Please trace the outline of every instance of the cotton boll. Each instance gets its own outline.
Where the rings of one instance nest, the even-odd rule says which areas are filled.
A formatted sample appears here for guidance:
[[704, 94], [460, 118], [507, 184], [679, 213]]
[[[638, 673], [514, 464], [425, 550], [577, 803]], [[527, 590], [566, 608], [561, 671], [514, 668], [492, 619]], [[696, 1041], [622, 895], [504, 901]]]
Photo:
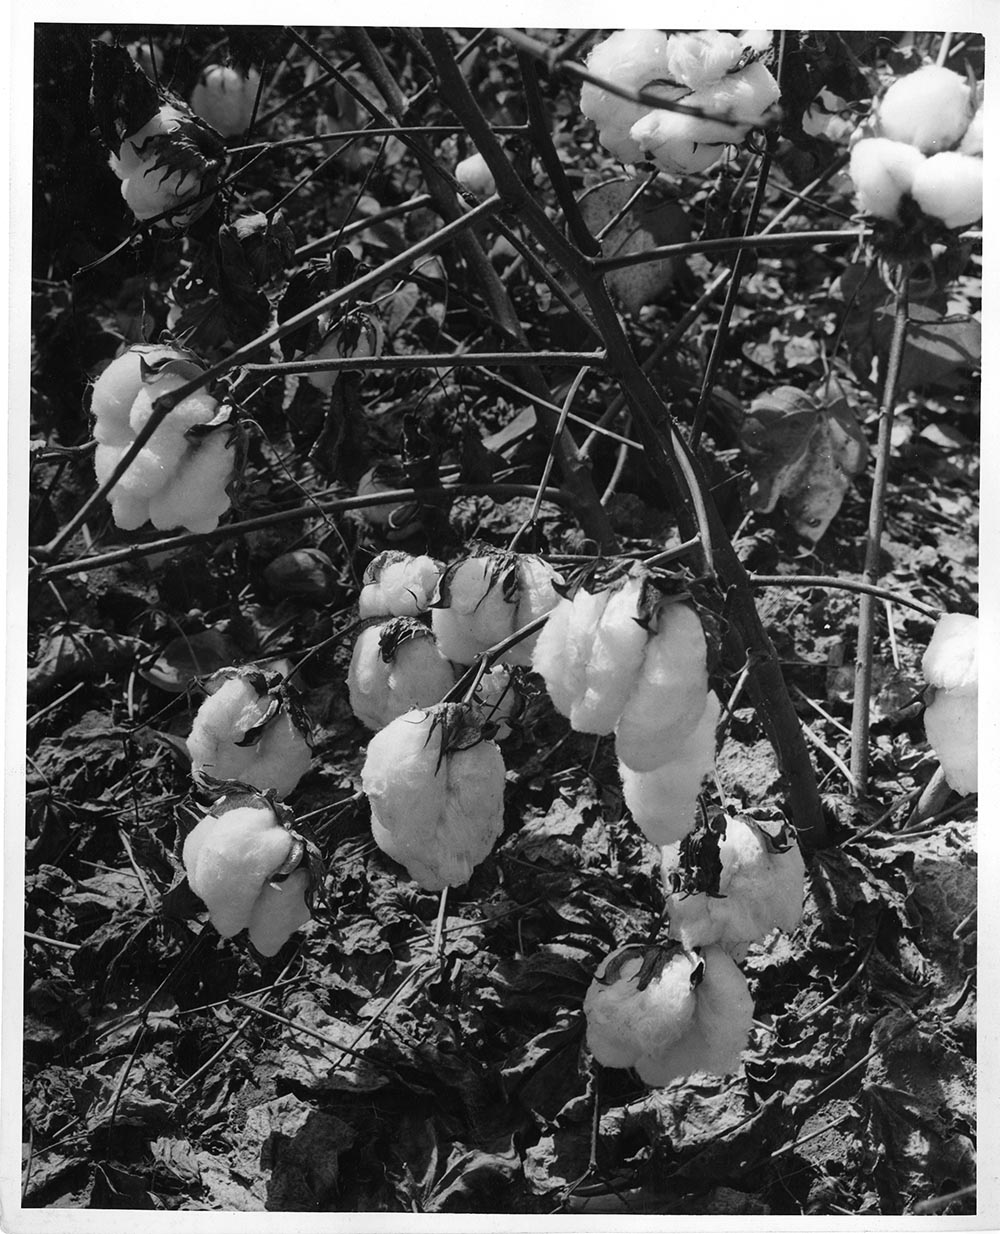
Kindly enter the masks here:
[[978, 692], [971, 694], [938, 690], [924, 712], [924, 722], [927, 739], [938, 758], [948, 784], [955, 792], [964, 795], [978, 791], [978, 757], [977, 736]]
[[727, 126], [712, 125], [682, 113], [664, 110], [653, 110], [631, 126], [630, 137], [641, 150], [644, 157], [656, 163], [660, 169], [671, 174], [697, 174], [709, 169], [724, 154], [724, 147], [713, 135], [717, 129], [725, 128], [727, 138], [730, 131]]
[[895, 81], [880, 101], [877, 111], [879, 130], [884, 137], [916, 147], [926, 154], [942, 152], [958, 143], [968, 128], [972, 114], [972, 97], [969, 85], [962, 76], [944, 67], [927, 65]]
[[598, 623], [610, 596], [608, 591], [590, 593], [581, 587], [572, 599], [563, 599], [552, 611], [536, 642], [532, 657], [532, 667], [544, 678], [547, 691], [557, 711], [568, 717], [575, 702], [586, 689], [586, 675]]
[[715, 763], [715, 731], [721, 710], [717, 696], [713, 693], [708, 695], [704, 712], [695, 729], [677, 749], [674, 757], [652, 771], [636, 772], [619, 762], [624, 800], [634, 820], [651, 843], [660, 846], [677, 842], [694, 827], [698, 796], [704, 779], [713, 770]]
[[656, 634], [648, 641], [640, 672], [616, 728], [616, 752], [621, 762], [635, 771], [648, 772], [670, 760], [699, 722], [706, 711], [708, 687], [706, 642], [701, 622], [693, 608], [684, 603], [663, 603], [658, 613]]
[[121, 446], [130, 444], [134, 437], [129, 420], [132, 406], [143, 385], [143, 365], [177, 354], [170, 347], [130, 349], [114, 360], [103, 371], [94, 383], [91, 401], [91, 411], [95, 418], [94, 437], [99, 444]]
[[218, 525], [221, 515], [229, 509], [231, 501], [227, 488], [234, 472], [235, 454], [229, 443], [231, 435], [227, 428], [220, 427], [198, 442], [186, 443], [186, 448], [172, 474], [150, 500], [150, 517], [154, 526], [161, 530], [184, 527], [193, 532], [213, 531]]
[[922, 672], [928, 685], [958, 694], [971, 694], [978, 691], [978, 618], [967, 614], [947, 613], [939, 620], [922, 659]]
[[209, 816], [199, 822], [186, 839], [183, 848], [183, 861], [192, 891], [206, 904], [211, 921], [222, 937], [233, 937], [249, 924], [255, 903], [265, 884], [281, 867], [291, 853], [294, 838], [278, 822], [272, 809], [246, 806], [230, 810], [219, 816]]
[[670, 935], [688, 949], [715, 943], [725, 947], [761, 941], [774, 930], [792, 931], [801, 919], [805, 886], [805, 866], [794, 839], [783, 851], [776, 850], [762, 830], [750, 820], [728, 818], [724, 838], [719, 842], [718, 853], [721, 866], [717, 893], [673, 891], [674, 878], [682, 875], [681, 844], [664, 846], [661, 868], [670, 920]]
[[743, 51], [742, 41], [731, 34], [708, 30], [696, 32], [672, 34], [667, 41], [665, 56], [667, 77], [671, 80], [697, 90], [720, 82], [739, 60]]
[[[498, 747], [491, 741], [474, 741], [478, 728], [468, 708], [449, 704], [402, 715], [376, 734], [369, 745], [362, 773], [362, 785], [372, 807], [372, 836], [384, 853], [405, 866], [411, 878], [426, 890], [435, 891], [467, 882], [473, 870], [487, 855], [502, 831], [505, 769]], [[462, 729], [454, 741], [456, 724]]]
[[136, 530], [144, 525], [149, 519], [149, 500], [146, 498], [129, 496], [115, 492], [111, 499], [112, 517], [117, 527], [123, 530]]
[[[205, 152], [192, 116], [165, 103], [145, 126], [122, 140], [118, 155], [110, 155], [109, 164], [121, 181], [121, 194], [137, 219], [144, 220], [181, 206], [214, 185], [220, 164], [218, 159]], [[161, 227], [184, 226], [194, 221], [210, 208], [214, 196], [208, 195], [182, 212], [162, 221]]]
[[455, 170], [455, 177], [462, 186], [479, 197], [487, 197], [496, 192], [496, 185], [495, 180], [483, 156], [478, 152], [458, 163]]
[[251, 765], [248, 783], [262, 791], [271, 789], [279, 800], [287, 797], [312, 765], [312, 753], [305, 735], [299, 730], [287, 708], [283, 709], [269, 721], [257, 745], [256, 758]]
[[499, 742], [510, 736], [511, 730], [508, 720], [518, 707], [520, 700], [516, 689], [511, 679], [511, 671], [504, 665], [498, 664], [481, 678], [475, 693], [474, 699], [484, 723], [490, 723], [498, 726], [494, 739]]
[[278, 883], [267, 882], [253, 906], [248, 924], [248, 938], [262, 956], [271, 957], [277, 954], [295, 931], [312, 919], [306, 900], [309, 887], [309, 872], [300, 867]]
[[924, 213], [940, 220], [948, 229], [969, 226], [983, 216], [983, 159], [956, 152], [946, 152], [933, 155], [917, 168], [913, 178], [911, 194]]
[[911, 191], [919, 168], [926, 161], [920, 151], [910, 144], [878, 137], [859, 140], [851, 152], [849, 173], [854, 184], [860, 209], [876, 217], [891, 220], [897, 220], [902, 197]]
[[489, 556], [468, 557], [446, 574], [448, 606], [434, 608], [432, 612], [432, 627], [443, 655], [459, 664], [471, 664], [482, 652], [513, 633], [517, 601], [506, 599], [503, 574], [510, 567], [498, 564]]
[[682, 1036], [694, 1018], [695, 1006], [692, 977], [698, 967], [697, 959], [682, 952], [653, 946], [630, 945], [613, 951], [600, 964], [585, 997], [584, 1010], [587, 1024], [586, 1043], [595, 1059], [603, 1065], [621, 1068], [635, 1066], [644, 1056], [673, 1043]]
[[984, 109], [981, 103], [959, 145], [959, 152], [964, 155], [982, 157], [983, 151]]
[[388, 550], [374, 558], [365, 571], [362, 590], [359, 599], [359, 618], [364, 619], [374, 616], [416, 616], [428, 609], [441, 572], [441, 564], [426, 555], [414, 557], [398, 551]]
[[815, 137], [822, 136], [833, 142], [841, 143], [847, 141], [853, 133], [855, 126], [844, 114], [848, 109], [847, 101], [824, 87], [802, 117], [802, 129], [807, 135]]
[[231, 67], [212, 65], [204, 69], [192, 93], [190, 101], [192, 110], [225, 137], [234, 137], [243, 134], [248, 128], [260, 81], [259, 71], [252, 67], [246, 75]]
[[723, 1077], [735, 1073], [748, 1043], [753, 1020], [753, 1000], [745, 978], [736, 965], [720, 947], [706, 947], [700, 955], [704, 965], [703, 976], [694, 993], [695, 1011], [689, 1026], [680, 1038], [658, 1050], [650, 1052], [636, 1062], [636, 1072], [646, 1085], [657, 1087], [698, 1071]]
[[626, 705], [641, 665], [648, 637], [647, 631], [638, 621], [638, 602], [642, 585], [639, 577], [630, 577], [608, 599], [595, 633], [586, 673], [586, 686], [583, 694], [570, 709], [570, 722], [575, 731], [605, 735], [612, 731]]
[[[638, 90], [655, 81], [662, 80], [666, 73], [666, 34], [659, 30], [624, 30], [615, 32], [592, 50], [587, 61], [588, 70], [596, 76], [627, 89]], [[623, 162], [630, 163], [640, 159], [642, 153], [637, 143], [630, 138], [629, 129], [649, 110], [648, 106], [629, 102], [589, 82], [585, 82], [581, 91], [580, 105], [582, 113], [598, 126], [600, 143], [612, 154]], [[667, 98], [679, 97], [686, 91], [656, 86]]]
[[255, 747], [236, 745], [250, 731], [262, 723], [271, 700], [267, 695], [261, 696], [249, 681], [237, 676], [224, 681], [216, 690], [205, 698], [196, 715], [186, 744], [192, 761], [192, 769], [196, 774], [203, 771], [217, 779], [246, 781], [243, 776], [256, 757]]
[[[560, 596], [554, 586], [563, 582], [561, 575], [541, 559], [533, 555], [527, 554], [518, 556], [516, 609], [512, 622], [512, 633], [553, 610], [560, 601]], [[504, 654], [501, 662], [512, 665], [530, 666], [533, 651], [538, 639], [539, 632], [519, 641]]]
[[354, 714], [369, 728], [377, 730], [414, 708], [428, 707], [440, 701], [454, 683], [454, 672], [448, 659], [442, 655], [430, 630], [408, 617], [367, 628], [361, 632], [356, 641], [348, 674], [349, 697]]

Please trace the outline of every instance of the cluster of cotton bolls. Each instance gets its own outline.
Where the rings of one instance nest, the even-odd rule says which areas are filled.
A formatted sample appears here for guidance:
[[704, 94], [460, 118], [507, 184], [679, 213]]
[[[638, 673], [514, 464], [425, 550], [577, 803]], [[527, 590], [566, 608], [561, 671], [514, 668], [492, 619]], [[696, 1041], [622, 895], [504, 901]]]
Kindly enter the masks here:
[[961, 75], [938, 65], [927, 65], [893, 82], [879, 101], [872, 115], [855, 133], [849, 168], [860, 209], [875, 217], [894, 222], [906, 221], [908, 203], [914, 203], [923, 215], [940, 221], [948, 230], [970, 225], [981, 217], [983, 206], [983, 104], [981, 87], [978, 91]]
[[695, 114], [632, 102], [594, 82], [585, 82], [581, 92], [581, 111], [597, 125], [601, 144], [625, 164], [647, 159], [669, 173], [702, 173], [714, 164], [728, 145], [740, 145], [752, 128], [764, 123], [781, 90], [762, 59], [771, 46], [771, 31], [747, 31], [739, 36], [714, 30], [670, 33], [649, 29], [617, 31], [594, 48], [587, 61], [587, 70], [603, 82], [632, 92], [652, 90], [665, 99], [699, 111]]
[[518, 697], [511, 669], [527, 665], [536, 636], [532, 633], [497, 656], [498, 661], [480, 676], [467, 700], [445, 701], [458, 679], [481, 655], [545, 614], [557, 604], [560, 576], [537, 556], [477, 547], [446, 567], [430, 558], [389, 550], [374, 559], [365, 573], [358, 611], [365, 624], [354, 645], [348, 676], [349, 698], [357, 719], [377, 733], [368, 746], [361, 781], [372, 808], [372, 835], [381, 849], [406, 868], [411, 878], [428, 891], [463, 884], [491, 850], [502, 829], [504, 765], [497, 742], [508, 736]]
[[[167, 414], [109, 493], [114, 521], [121, 529], [134, 530], [150, 520], [157, 529], [166, 530], [182, 527], [195, 533], [213, 530], [230, 504], [228, 487], [234, 476], [235, 452], [229, 413], [203, 388], [187, 396]], [[203, 373], [202, 366], [187, 353], [168, 346], [140, 345], [131, 348], [104, 369], [93, 386], [91, 408], [94, 419], [95, 469], [99, 484], [107, 481], [153, 413], [154, 401]]]
[[[664, 595], [646, 570], [635, 566], [617, 585], [594, 592], [582, 587], [555, 608], [538, 640], [533, 660], [555, 705], [578, 731], [614, 735], [626, 805], [649, 841], [660, 847], [673, 945], [619, 948], [601, 964], [585, 1001], [590, 1049], [598, 1061], [612, 1067], [633, 1066], [646, 1084], [660, 1085], [696, 1069], [725, 1074], [735, 1069], [749, 1036], [753, 1000], [733, 957], [742, 958], [748, 944], [764, 939], [774, 928], [793, 929], [802, 913], [805, 866], [793, 839], [772, 836], [752, 820], [727, 817], [724, 832], [705, 836], [696, 825], [697, 798], [704, 779], [714, 768], [719, 702], [708, 686], [707, 643], [699, 613], [683, 597]], [[714, 839], [714, 860], [704, 863]]]
[[223, 937], [232, 937], [247, 928], [250, 944], [263, 956], [273, 956], [311, 916], [310, 902], [313, 880], [305, 860], [305, 845], [294, 829], [294, 816], [279, 800], [292, 792], [312, 762], [304, 721], [281, 671], [229, 667], [218, 671], [204, 683], [208, 694], [196, 715], [187, 742], [195, 782], [221, 791], [221, 796], [185, 839], [182, 856], [190, 887], [205, 903], [212, 923]]

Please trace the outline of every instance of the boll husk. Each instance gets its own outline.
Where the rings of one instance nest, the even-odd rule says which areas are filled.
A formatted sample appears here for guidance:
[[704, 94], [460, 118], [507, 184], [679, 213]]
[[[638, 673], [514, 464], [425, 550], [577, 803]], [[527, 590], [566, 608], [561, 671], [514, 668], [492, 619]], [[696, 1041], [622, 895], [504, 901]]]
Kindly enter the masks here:
[[459, 162], [455, 170], [455, 177], [460, 184], [478, 197], [486, 197], [492, 195], [496, 190], [495, 180], [483, 156], [478, 152]]
[[266, 798], [259, 798], [252, 804], [241, 805], [204, 817], [186, 837], [182, 857], [191, 890], [206, 904], [211, 922], [222, 937], [229, 938], [251, 926], [250, 940], [263, 955], [274, 955], [295, 930], [311, 918], [305, 903], [309, 875], [303, 870], [289, 888], [283, 883], [270, 884], [286, 873], [286, 866], [302, 852], [292, 834], [282, 825]]
[[581, 91], [581, 111], [598, 125], [600, 143], [624, 163], [647, 157], [667, 172], [696, 173], [707, 169], [719, 158], [727, 144], [739, 144], [753, 126], [762, 122], [781, 91], [771, 73], [755, 58], [770, 44], [769, 32], [749, 31], [740, 37], [718, 31], [666, 34], [660, 30], [618, 31], [593, 49], [588, 61], [589, 71], [619, 86], [634, 90], [650, 87], [668, 99], [701, 109], [703, 117], [630, 103], [589, 82]]
[[715, 767], [715, 732], [721, 711], [717, 696], [710, 692], [702, 715], [695, 728], [675, 749], [674, 756], [652, 771], [638, 772], [619, 762], [624, 801], [634, 820], [651, 843], [661, 846], [678, 841], [695, 827], [698, 796], [705, 778]]
[[163, 104], [147, 123], [135, 132], [124, 137], [117, 153], [109, 155], [109, 164], [121, 182], [122, 197], [138, 220], [151, 219], [169, 210], [175, 212], [158, 223], [160, 228], [184, 227], [201, 217], [211, 206], [222, 165], [217, 149], [218, 137], [202, 127], [191, 113], [169, 104]]
[[424, 710], [413, 710], [389, 723], [369, 743], [361, 778], [372, 809], [372, 833], [376, 843], [388, 856], [405, 866], [411, 878], [429, 892], [466, 883], [475, 868], [489, 853], [502, 831], [505, 771], [502, 756], [494, 741], [481, 740], [480, 724], [471, 707], [460, 704], [441, 704]]
[[568, 717], [575, 731], [604, 735], [612, 732], [627, 703], [642, 664], [649, 634], [638, 618], [643, 579], [638, 572], [627, 577], [619, 586], [593, 594], [580, 587], [572, 599], [560, 600], [538, 638], [531, 665], [545, 680], [546, 688], [557, 710]]
[[[537, 618], [551, 611], [560, 600], [554, 585], [562, 581], [560, 575], [539, 558], [532, 555], [486, 550], [469, 556], [447, 568], [441, 577], [432, 613], [432, 625], [443, 654], [458, 664], [472, 664], [479, 655]], [[533, 634], [512, 647], [502, 657], [502, 663], [525, 666], [529, 663], [539, 635]]]
[[647, 643], [642, 664], [616, 728], [616, 752], [620, 762], [634, 771], [648, 772], [673, 759], [706, 711], [708, 691], [707, 650], [703, 627], [695, 610], [685, 603], [662, 601], [653, 619], [655, 631]]
[[583, 1003], [587, 1023], [586, 1044], [601, 1065], [618, 1068], [633, 1067], [646, 1085], [657, 1087], [697, 1071], [722, 1076], [736, 1072], [752, 1026], [753, 1002], [745, 979], [731, 959], [717, 946], [708, 947], [699, 955], [673, 947], [630, 945], [614, 951], [600, 964]]
[[910, 193], [919, 168], [927, 161], [924, 156], [915, 146], [881, 137], [859, 139], [851, 153], [849, 172], [855, 187], [859, 208], [868, 214], [888, 220], [898, 220], [899, 208], [904, 195]]
[[272, 790], [279, 800], [292, 792], [311, 765], [311, 750], [306, 736], [293, 717], [279, 674], [229, 668], [218, 671], [206, 684], [210, 692], [199, 708], [186, 742], [196, 778], [204, 774], [216, 780], [237, 781], [262, 791]]
[[724, 836], [699, 830], [683, 840], [663, 847], [661, 870], [670, 922], [669, 935], [688, 949], [717, 943], [730, 952], [743, 950], [745, 945], [763, 940], [774, 930], [792, 931], [801, 920], [805, 890], [805, 866], [795, 839], [782, 827], [773, 836], [751, 818], [726, 818]]
[[922, 661], [924, 675], [930, 687], [924, 721], [927, 738], [938, 758], [948, 784], [955, 791], [963, 795], [978, 791], [978, 619], [969, 615], [947, 614], [938, 623]]
[[971, 225], [983, 216], [984, 171], [982, 158], [954, 151], [936, 154], [924, 161], [915, 171], [910, 191], [913, 198], [925, 214], [938, 219], [948, 228], [953, 229]]
[[368, 727], [377, 731], [406, 712], [438, 703], [454, 684], [454, 671], [449, 660], [442, 655], [431, 630], [414, 617], [398, 617], [362, 630], [355, 643], [347, 678], [350, 703], [355, 716]]
[[443, 568], [440, 563], [425, 555], [413, 556], [398, 550], [385, 550], [371, 561], [365, 571], [359, 601], [359, 618], [364, 619], [375, 616], [417, 616], [428, 609]]
[[217, 132], [226, 137], [236, 137], [245, 133], [249, 125], [260, 82], [260, 73], [252, 66], [246, 75], [232, 67], [213, 64], [203, 70], [190, 98], [191, 110], [212, 126]]
[[972, 93], [965, 78], [945, 67], [926, 65], [914, 72], [898, 79], [891, 85], [878, 104], [876, 115], [878, 128], [884, 137], [916, 147], [925, 154], [935, 154], [949, 149], [957, 144], [968, 129], [974, 111]]
[[[183, 526], [191, 532], [213, 531], [230, 504], [228, 489], [236, 466], [228, 416], [205, 390], [196, 390], [170, 411], [108, 495], [117, 527], [133, 531], [149, 520], [161, 531]], [[95, 471], [98, 482], [104, 484], [151, 416], [154, 401], [204, 370], [185, 353], [173, 348], [137, 345], [112, 362], [94, 383], [91, 408], [94, 417]]]

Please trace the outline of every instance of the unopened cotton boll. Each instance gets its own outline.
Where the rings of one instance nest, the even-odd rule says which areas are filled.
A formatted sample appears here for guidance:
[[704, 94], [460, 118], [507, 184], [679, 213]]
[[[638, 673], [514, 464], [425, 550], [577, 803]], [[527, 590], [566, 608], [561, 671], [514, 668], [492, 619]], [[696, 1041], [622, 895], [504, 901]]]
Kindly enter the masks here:
[[877, 107], [877, 120], [880, 133], [886, 138], [914, 146], [926, 154], [942, 152], [957, 144], [968, 128], [973, 112], [971, 91], [966, 79], [951, 70], [937, 65], [926, 65], [912, 73], [898, 79], [890, 86]]
[[246, 75], [232, 67], [215, 64], [204, 69], [191, 95], [190, 103], [192, 110], [225, 137], [241, 136], [248, 128], [260, 82], [259, 72], [252, 66]]
[[782, 836], [777, 844], [751, 820], [727, 818], [725, 836], [718, 842], [718, 887], [694, 892], [674, 889], [675, 881], [683, 879], [685, 872], [682, 857], [683, 842], [664, 846], [661, 867], [670, 922], [669, 935], [688, 949], [715, 943], [727, 948], [760, 941], [775, 930], [792, 931], [801, 919], [805, 889], [805, 866], [794, 838]]
[[701, 955], [670, 947], [629, 945], [609, 954], [598, 968], [584, 1001], [588, 1047], [601, 1065], [618, 1068], [633, 1067], [646, 1085], [661, 1086], [698, 1070], [724, 1076], [736, 1071], [752, 1025], [753, 1003], [744, 977], [720, 948], [710, 947]]
[[417, 616], [428, 609], [442, 570], [441, 564], [427, 555], [413, 556], [397, 550], [386, 550], [375, 557], [365, 570], [362, 589], [359, 599], [359, 616], [362, 620], [374, 616]]
[[984, 176], [982, 159], [957, 152], [946, 152], [929, 157], [915, 172], [911, 189], [912, 196], [924, 213], [938, 219], [948, 228], [957, 228], [970, 225], [982, 217]]
[[438, 703], [454, 683], [454, 672], [448, 659], [442, 654], [430, 629], [415, 619], [403, 617], [368, 627], [360, 633], [355, 643], [347, 678], [351, 707], [356, 717], [368, 727], [376, 731], [406, 712]]
[[717, 695], [710, 693], [697, 727], [676, 747], [672, 757], [652, 771], [638, 772], [619, 762], [624, 801], [636, 823], [651, 843], [661, 846], [678, 841], [695, 827], [698, 796], [705, 778], [715, 767], [715, 732], [721, 711]]
[[407, 712], [378, 732], [369, 744], [362, 772], [362, 786], [371, 804], [373, 838], [381, 850], [407, 868], [410, 877], [427, 891], [465, 884], [476, 867], [489, 853], [502, 831], [505, 770], [500, 750], [493, 741], [479, 740], [480, 726], [471, 707], [459, 704], [440, 704], [435, 707]]
[[[594, 75], [624, 88], [638, 90], [664, 77], [666, 69], [665, 59], [667, 36], [663, 30], [618, 30], [592, 49], [587, 61], [587, 68]], [[642, 158], [642, 150], [630, 136], [631, 127], [650, 110], [648, 106], [627, 101], [590, 82], [584, 82], [581, 92], [580, 104], [582, 113], [596, 124], [600, 142], [608, 151], [623, 162], [632, 163]], [[679, 88], [672, 90], [657, 86], [668, 97], [680, 97], [685, 91]]]
[[685, 603], [664, 601], [657, 612], [655, 633], [648, 641], [640, 670], [616, 728], [616, 752], [620, 761], [634, 771], [647, 772], [674, 758], [705, 713], [708, 693], [707, 650], [703, 627], [695, 610]]
[[478, 152], [459, 162], [455, 170], [455, 177], [462, 186], [479, 197], [487, 197], [496, 192], [496, 183], [483, 155]]
[[902, 197], [911, 191], [918, 170], [925, 161], [924, 155], [912, 145], [882, 137], [858, 140], [851, 153], [849, 173], [854, 184], [860, 209], [878, 218], [897, 221]]
[[211, 921], [222, 937], [232, 937], [248, 926], [256, 903], [267, 881], [279, 871], [292, 853], [294, 841], [292, 835], [279, 822], [269, 805], [236, 807], [217, 816], [210, 815], [200, 821], [185, 839], [182, 856], [190, 888], [206, 904]]

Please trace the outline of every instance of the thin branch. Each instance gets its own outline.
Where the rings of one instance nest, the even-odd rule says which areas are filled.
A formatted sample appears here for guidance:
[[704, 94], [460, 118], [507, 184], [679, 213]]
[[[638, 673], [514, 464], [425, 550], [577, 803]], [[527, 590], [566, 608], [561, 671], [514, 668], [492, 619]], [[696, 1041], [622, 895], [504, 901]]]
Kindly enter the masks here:
[[465, 367], [502, 367], [523, 366], [527, 361], [534, 364], [577, 367], [583, 365], [602, 369], [606, 363], [605, 353], [597, 352], [476, 352], [333, 358], [245, 365], [245, 372], [268, 375], [281, 375], [348, 370], [417, 369], [424, 368], [447, 369]]
[[831, 588], [869, 595], [880, 599], [889, 600], [910, 608], [936, 622], [945, 610], [914, 599], [905, 593], [881, 587], [862, 581], [833, 576], [814, 575], [776, 575], [750, 574], [751, 585], [762, 587]]
[[381, 223], [403, 216], [430, 205], [433, 201], [429, 194], [420, 194], [407, 201], [359, 219], [297, 249], [294, 256], [296, 262], [301, 262], [318, 253], [324, 252], [332, 246]]
[[638, 252], [598, 259], [593, 262], [594, 269], [604, 273], [669, 258], [678, 258], [696, 254], [759, 249], [767, 250], [791, 246], [804, 246], [811, 247], [830, 244], [856, 243], [870, 234], [869, 228], [809, 231], [769, 234], [765, 232], [755, 235], [731, 237], [722, 237], [654, 247]]
[[[881, 547], [891, 450], [891, 437], [897, 389], [901, 370], [907, 329], [909, 273], [902, 272], [895, 299], [893, 332], [890, 344], [880, 414], [876, 466], [870, 505], [864, 567], [864, 580], [870, 589], [876, 585], [881, 573]], [[859, 609], [852, 722], [851, 770], [856, 783], [856, 791], [860, 796], [866, 794], [868, 782], [870, 707], [874, 654], [875, 597], [867, 590], [862, 594]]]

